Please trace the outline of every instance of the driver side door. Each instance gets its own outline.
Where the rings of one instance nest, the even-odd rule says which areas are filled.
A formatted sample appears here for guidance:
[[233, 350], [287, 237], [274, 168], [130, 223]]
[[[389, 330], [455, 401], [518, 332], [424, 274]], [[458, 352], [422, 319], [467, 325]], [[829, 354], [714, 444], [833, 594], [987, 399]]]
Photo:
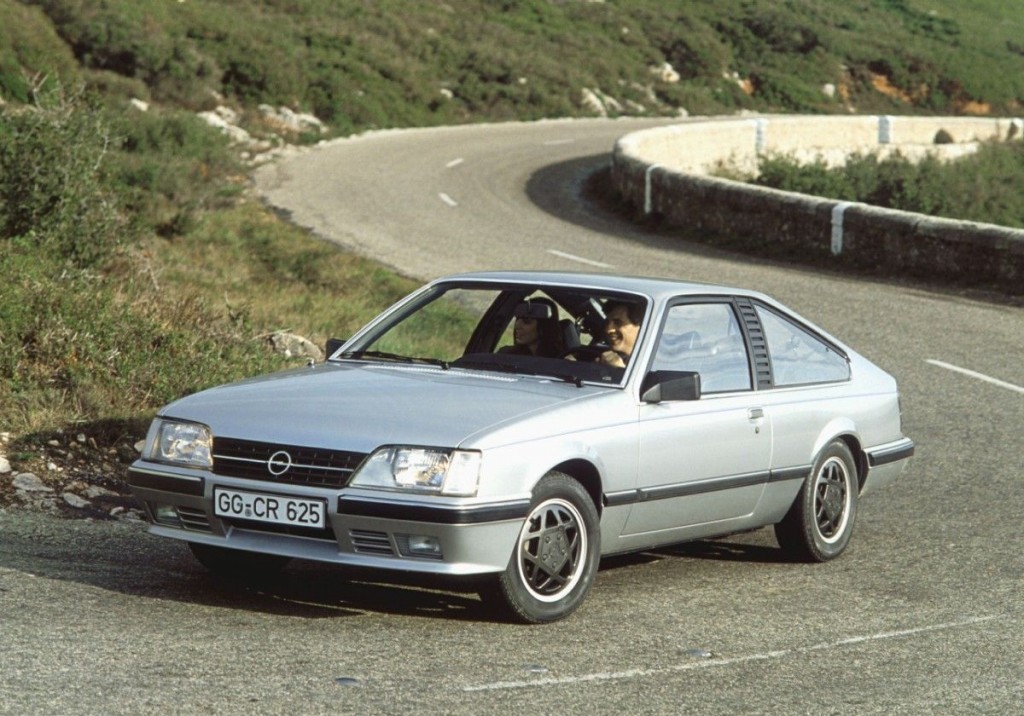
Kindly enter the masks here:
[[681, 300], [667, 309], [650, 371], [696, 371], [702, 380], [700, 399], [642, 403], [639, 410], [640, 453], [636, 498], [623, 533], [662, 543], [685, 538], [694, 526], [720, 526], [725, 532], [729, 521], [747, 517], [755, 510], [768, 479], [772, 447], [772, 426], [754, 392], [748, 346], [733, 303], [729, 299]]

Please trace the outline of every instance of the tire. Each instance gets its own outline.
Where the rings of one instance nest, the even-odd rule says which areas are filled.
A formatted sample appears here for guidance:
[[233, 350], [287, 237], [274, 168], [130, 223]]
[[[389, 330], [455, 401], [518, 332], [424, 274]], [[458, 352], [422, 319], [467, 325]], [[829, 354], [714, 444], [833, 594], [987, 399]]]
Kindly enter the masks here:
[[567, 617], [580, 606], [594, 581], [600, 558], [599, 518], [594, 502], [580, 483], [563, 473], [551, 472], [538, 483], [534, 490], [529, 514], [524, 523], [507, 567], [503, 573], [480, 592], [484, 600], [500, 608], [504, 615], [515, 621], [534, 624], [553, 622]]
[[788, 554], [799, 561], [824, 562], [839, 556], [847, 547], [851, 538], [857, 512], [859, 485], [855, 461], [849, 448], [844, 442], [837, 440], [828, 445], [819, 455], [797, 498], [787, 514], [774, 528], [778, 544]]
[[188, 545], [194, 556], [201, 564], [216, 575], [233, 579], [256, 581], [277, 575], [291, 561], [289, 557], [251, 552], [191, 542]]

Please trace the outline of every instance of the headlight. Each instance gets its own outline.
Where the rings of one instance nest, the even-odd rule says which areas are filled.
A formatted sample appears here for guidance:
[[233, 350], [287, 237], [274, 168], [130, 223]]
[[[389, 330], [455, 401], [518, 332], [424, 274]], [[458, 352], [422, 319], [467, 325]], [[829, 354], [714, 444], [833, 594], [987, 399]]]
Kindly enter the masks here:
[[202, 424], [169, 420], [157, 418], [151, 425], [143, 454], [144, 459], [177, 464], [188, 467], [203, 468], [212, 468], [212, 435], [208, 427]]
[[382, 447], [374, 452], [352, 478], [351, 486], [371, 487], [458, 496], [473, 496], [477, 493], [481, 453], [468, 451], [398, 446]]

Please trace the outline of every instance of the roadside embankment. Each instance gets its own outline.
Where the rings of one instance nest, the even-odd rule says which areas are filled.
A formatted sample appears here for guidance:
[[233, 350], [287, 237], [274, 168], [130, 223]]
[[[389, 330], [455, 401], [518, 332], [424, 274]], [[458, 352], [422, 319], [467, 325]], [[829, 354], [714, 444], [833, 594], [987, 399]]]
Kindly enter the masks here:
[[993, 288], [1015, 295], [1024, 294], [1024, 231], [995, 225], [947, 219], [771, 189], [713, 176], [710, 172], [727, 167], [730, 173], [754, 174], [760, 155], [786, 154], [809, 160], [820, 157], [836, 165], [853, 152], [900, 153], [911, 158], [931, 152], [950, 159], [975, 150], [979, 142], [989, 140], [1020, 141], [1024, 132], [1022, 120], [951, 117], [822, 117], [769, 117], [700, 121], [640, 131], [622, 137], [615, 145], [611, 175], [615, 192], [640, 215], [657, 217], [665, 224], [755, 241], [764, 253], [804, 257], [886, 275], [909, 276], [955, 284]]

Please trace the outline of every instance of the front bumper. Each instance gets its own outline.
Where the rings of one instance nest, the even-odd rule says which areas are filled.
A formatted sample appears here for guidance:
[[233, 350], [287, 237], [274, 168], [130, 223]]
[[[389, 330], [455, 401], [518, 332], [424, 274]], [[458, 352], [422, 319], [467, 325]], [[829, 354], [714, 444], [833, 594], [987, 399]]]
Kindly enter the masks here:
[[[527, 497], [498, 502], [480, 502], [466, 499], [411, 495], [350, 488], [334, 489], [240, 479], [138, 461], [129, 469], [128, 484], [145, 510], [152, 534], [186, 541], [262, 553], [369, 568], [454, 576], [496, 573], [505, 570], [530, 507]], [[325, 500], [327, 526], [323, 529], [298, 528], [216, 516], [213, 497], [215, 486], [256, 493]], [[441, 554], [427, 556], [410, 552], [410, 538], [418, 539], [435, 538]]]

